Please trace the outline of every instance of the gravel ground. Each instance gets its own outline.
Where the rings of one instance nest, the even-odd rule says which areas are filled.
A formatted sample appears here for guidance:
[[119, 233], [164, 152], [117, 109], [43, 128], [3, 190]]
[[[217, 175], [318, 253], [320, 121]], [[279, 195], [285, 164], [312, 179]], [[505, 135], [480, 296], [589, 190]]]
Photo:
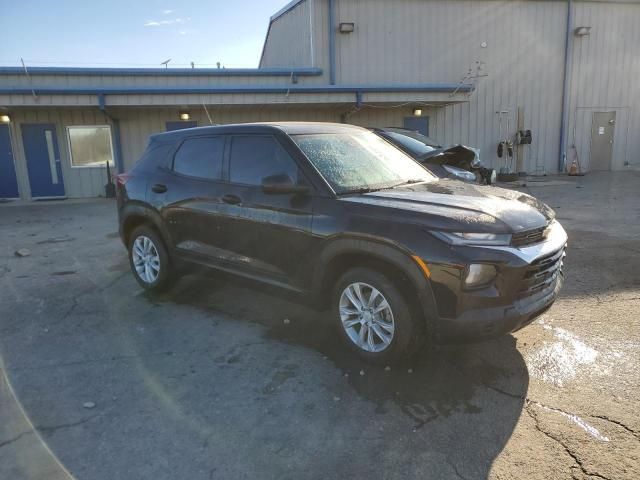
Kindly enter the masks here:
[[320, 314], [275, 292], [222, 277], [187, 276], [162, 297], [142, 293], [129, 272], [125, 252], [117, 236], [115, 205], [107, 200], [1, 205], [0, 214], [0, 479], [86, 479], [395, 478], [530, 479], [571, 478], [640, 479], [640, 187], [640, 173], [629, 172], [531, 182], [523, 188], [553, 206], [570, 235], [565, 287], [557, 303], [532, 325], [513, 335], [480, 344], [444, 347], [418, 358], [413, 364], [388, 370], [358, 362], [336, 340], [336, 334]]

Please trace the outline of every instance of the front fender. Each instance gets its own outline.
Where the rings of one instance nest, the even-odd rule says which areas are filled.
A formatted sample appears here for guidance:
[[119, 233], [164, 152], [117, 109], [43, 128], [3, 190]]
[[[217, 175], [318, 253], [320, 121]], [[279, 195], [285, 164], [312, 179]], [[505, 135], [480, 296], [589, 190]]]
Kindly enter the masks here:
[[392, 265], [404, 273], [412, 283], [418, 295], [418, 300], [423, 311], [428, 319], [436, 319], [436, 310], [433, 292], [430, 281], [412, 257], [412, 253], [401, 245], [388, 240], [375, 237], [362, 235], [358, 236], [352, 235], [328, 239], [319, 256], [312, 280], [314, 292], [322, 292], [329, 265], [337, 258], [342, 255], [348, 254], [363, 255]]

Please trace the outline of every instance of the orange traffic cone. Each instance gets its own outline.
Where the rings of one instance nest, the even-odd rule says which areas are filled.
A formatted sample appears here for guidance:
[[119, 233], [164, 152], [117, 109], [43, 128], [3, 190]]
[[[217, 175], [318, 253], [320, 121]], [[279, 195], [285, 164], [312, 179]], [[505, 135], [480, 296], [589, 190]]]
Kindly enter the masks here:
[[584, 172], [582, 170], [579, 162], [577, 150], [574, 144], [571, 148], [572, 149], [574, 157], [572, 162], [568, 170], [568, 175], [571, 176], [584, 176]]
[[568, 175], [572, 176], [576, 176], [579, 175], [579, 168], [577, 163], [575, 159], [574, 159], [570, 166], [568, 171]]

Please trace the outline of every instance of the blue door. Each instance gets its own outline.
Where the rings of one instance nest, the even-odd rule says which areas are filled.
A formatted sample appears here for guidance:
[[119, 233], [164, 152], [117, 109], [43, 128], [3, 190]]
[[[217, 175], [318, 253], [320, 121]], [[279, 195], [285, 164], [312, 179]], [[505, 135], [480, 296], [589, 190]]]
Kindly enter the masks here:
[[13, 198], [18, 198], [19, 194], [12, 150], [11, 145], [9, 129], [8, 125], [0, 125], [0, 198], [4, 199]]
[[197, 121], [167, 121], [166, 124], [166, 131], [172, 131], [181, 129], [197, 127]]
[[404, 117], [404, 128], [414, 131], [416, 131], [428, 137], [429, 125], [429, 117], [414, 117]]
[[21, 124], [23, 142], [32, 197], [36, 198], [43, 197], [63, 197], [65, 193], [55, 127], [53, 124]]

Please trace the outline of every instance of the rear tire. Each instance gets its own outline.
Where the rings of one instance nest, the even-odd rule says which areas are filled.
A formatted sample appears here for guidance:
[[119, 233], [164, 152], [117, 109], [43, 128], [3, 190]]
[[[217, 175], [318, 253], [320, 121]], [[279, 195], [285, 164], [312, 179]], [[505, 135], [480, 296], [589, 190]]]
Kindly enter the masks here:
[[146, 290], [154, 292], [159, 292], [165, 290], [172, 282], [174, 278], [174, 270], [164, 243], [162, 239], [153, 228], [143, 225], [136, 228], [132, 233], [129, 238], [128, 250], [129, 254], [129, 261], [132, 272], [137, 282]]
[[384, 274], [368, 268], [358, 267], [349, 270], [340, 277], [333, 292], [332, 299], [332, 314], [343, 339], [351, 349], [366, 361], [385, 365], [399, 362], [407, 359], [417, 352], [424, 343], [426, 325], [417, 308], [401, 294], [400, 289]]

